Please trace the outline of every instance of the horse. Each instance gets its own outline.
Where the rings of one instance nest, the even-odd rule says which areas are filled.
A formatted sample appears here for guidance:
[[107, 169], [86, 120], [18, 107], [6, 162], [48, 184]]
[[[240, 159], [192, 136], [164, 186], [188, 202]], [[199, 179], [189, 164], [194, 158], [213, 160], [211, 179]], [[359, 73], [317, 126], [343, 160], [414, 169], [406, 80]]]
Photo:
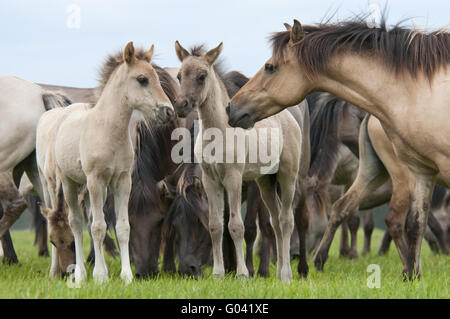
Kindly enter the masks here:
[[[106, 198], [106, 190], [109, 186], [113, 194], [117, 218], [116, 229], [119, 243], [122, 266], [120, 277], [128, 284], [132, 279], [129, 255], [129, 238], [130, 228], [128, 218], [128, 204], [131, 188], [131, 173], [134, 155], [129, 127], [133, 111], [137, 110], [148, 116], [156, 118], [165, 124], [173, 114], [173, 108], [159, 82], [156, 72], [150, 63], [153, 53], [153, 46], [147, 51], [135, 51], [133, 43], [129, 42], [123, 51], [122, 59], [111, 56], [102, 69], [99, 98], [94, 106], [82, 104], [74, 104], [64, 109], [55, 109], [44, 114], [39, 121], [37, 132], [37, 148], [39, 167], [54, 162], [54, 176], [46, 170], [40, 170], [41, 179], [45, 181], [48, 194], [44, 197], [47, 206], [54, 203], [54, 183], [61, 183], [69, 210], [69, 224], [74, 236], [76, 257], [75, 276], [76, 283], [82, 283], [86, 277], [82, 247], [82, 216], [78, 202], [78, 185], [86, 185], [89, 193], [89, 203], [93, 217], [91, 231], [94, 242], [95, 260], [93, 275], [95, 281], [101, 283], [108, 280], [108, 273], [104, 258], [102, 245], [106, 231], [106, 225], [103, 214], [103, 208]], [[44, 140], [40, 139], [40, 131], [57, 122], [54, 139]]]
[[[217, 278], [223, 277], [225, 272], [224, 268], [222, 250], [224, 191], [226, 191], [230, 210], [230, 219], [228, 227], [235, 246], [237, 267], [236, 276], [245, 278], [249, 276], [248, 270], [244, 262], [243, 245], [244, 227], [240, 211], [242, 180], [256, 180], [264, 202], [270, 213], [277, 244], [277, 277], [283, 281], [290, 281], [292, 277], [289, 254], [289, 243], [294, 225], [294, 219], [292, 208], [301, 152], [301, 131], [293, 116], [287, 111], [260, 124], [254, 131], [255, 135], [263, 129], [275, 129], [280, 133], [271, 138], [271, 143], [276, 145], [278, 152], [271, 148], [271, 156], [276, 159], [276, 164], [272, 163], [268, 167], [260, 159], [256, 159], [256, 163], [249, 162], [247, 142], [241, 141], [246, 159], [243, 163], [223, 163], [226, 155], [238, 156], [240, 162], [239, 150], [228, 148], [222, 149], [226, 144], [226, 130], [231, 128], [227, 125], [225, 109], [229, 99], [225, 86], [216, 72], [214, 65], [222, 49], [222, 43], [205, 53], [201, 47], [194, 48], [190, 53], [176, 41], [175, 50], [178, 58], [182, 64], [178, 76], [181, 87], [181, 93], [175, 104], [177, 110], [185, 108], [197, 108], [201, 122], [199, 136], [196, 141], [195, 148], [196, 159], [201, 159], [202, 180], [208, 198], [209, 210], [209, 227], [213, 248], [213, 275]], [[215, 150], [215, 155], [205, 155], [202, 149], [215, 145], [203, 141], [203, 135], [207, 129], [217, 130], [225, 143], [220, 143], [221, 150]], [[277, 181], [280, 187], [281, 201], [277, 193]], [[234, 146], [234, 132], [231, 138]]]
[[[143, 278], [156, 276], [159, 272], [158, 267], [159, 254], [161, 243], [161, 232], [163, 221], [168, 210], [168, 204], [158, 184], [165, 176], [172, 174], [179, 165], [169, 160], [172, 147], [177, 141], [171, 139], [171, 132], [178, 127], [191, 127], [193, 122], [192, 118], [182, 119], [173, 117], [166, 125], [162, 125], [150, 117], [146, 117], [144, 121], [133, 119], [134, 124], [129, 127], [133, 140], [135, 155], [132, 177], [132, 184], [128, 211], [131, 230], [130, 237], [130, 249], [132, 259], [135, 266], [135, 278]], [[44, 84], [39, 84], [44, 88], [61, 92], [75, 102], [94, 103], [98, 98], [98, 88], [76, 88]], [[173, 104], [178, 93], [178, 85], [168, 72], [175, 68], [163, 68], [153, 63], [152, 65], [158, 76], [161, 86], [169, 99]], [[105, 218], [114, 217], [114, 205], [112, 196], [109, 192], [104, 208]], [[92, 249], [87, 261], [93, 258]], [[114, 58], [121, 59], [118, 53]]]
[[45, 111], [56, 107], [65, 106], [71, 103], [70, 99], [58, 92], [50, 92], [31, 82], [12, 76], [0, 76], [0, 117], [4, 121], [0, 128], [0, 200], [2, 208], [0, 223], [0, 237], [4, 251], [5, 261], [14, 263], [18, 261], [9, 232], [9, 228], [21, 215], [26, 207], [26, 201], [18, 189], [22, 176], [26, 173], [33, 185], [38, 195], [42, 196], [42, 192], [34, 154], [35, 147], [36, 129], [39, 118]]
[[[172, 273], [176, 271], [175, 260], [175, 255], [178, 255], [179, 266], [178, 273], [196, 278], [202, 274], [200, 267], [209, 258], [212, 248], [208, 227], [209, 222], [208, 211], [208, 204], [204, 190], [200, 191], [201, 186], [201, 169], [192, 157], [190, 163], [185, 163], [178, 168], [175, 173], [166, 178], [166, 192], [169, 188], [176, 190], [171, 192], [170, 197], [174, 198], [164, 221], [163, 231], [165, 242], [163, 265], [163, 270]], [[244, 182], [242, 200], [248, 202], [244, 222], [245, 229], [244, 236], [246, 243], [246, 263], [250, 276], [254, 276], [253, 255], [253, 248], [257, 233], [257, 220], [261, 231], [261, 238], [260, 261], [258, 274], [263, 277], [269, 276], [269, 270], [271, 246], [274, 240], [274, 235], [270, 223], [270, 216], [261, 198], [257, 185], [254, 181]], [[237, 71], [231, 71], [224, 74], [222, 78], [229, 96], [232, 97], [249, 79]], [[231, 236], [225, 229], [223, 236], [223, 248], [225, 272], [236, 271], [236, 259]], [[224, 206], [224, 223], [229, 219], [229, 210], [226, 200]], [[191, 157], [194, 152], [194, 135], [193, 128], [191, 128]], [[183, 251], [178, 247], [176, 242], [183, 242]], [[195, 109], [188, 114], [196, 114]], [[205, 233], [208, 239], [205, 243], [204, 237]]]
[[[303, 26], [296, 19], [291, 31], [279, 32], [272, 36], [273, 55], [257, 73], [231, 100], [228, 110], [230, 125], [249, 128], [259, 121], [301, 101], [312, 91], [327, 91], [365, 110], [378, 118], [390, 139], [398, 157], [406, 166], [410, 175], [409, 192], [411, 196], [411, 206], [406, 218], [406, 242], [399, 247], [406, 277], [410, 280], [421, 277], [420, 249], [427, 222], [432, 192], [437, 181], [447, 187], [450, 182], [450, 141], [441, 137], [450, 135], [450, 130], [445, 120], [450, 112], [448, 108], [450, 97], [446, 85], [450, 76], [446, 69], [450, 61], [450, 34], [443, 30], [428, 33], [396, 25], [388, 31], [384, 17], [379, 27], [369, 28], [362, 17], [353, 20], [334, 23], [325, 23], [314, 26]], [[346, 195], [333, 205], [333, 211], [324, 236], [314, 258], [316, 268], [321, 271], [328, 256], [328, 250], [337, 227], [350, 212], [340, 204], [344, 203], [347, 195], [355, 195], [354, 189], [350, 188]], [[375, 178], [360, 186], [358, 193], [363, 197], [379, 186], [381, 179]], [[427, 116], [422, 115], [427, 109]]]
[[204, 189], [202, 185], [201, 178], [202, 173], [199, 165], [195, 163], [185, 163], [179, 166], [175, 175], [177, 175], [175, 189], [171, 192], [174, 198], [164, 221], [163, 230], [163, 238], [166, 238], [165, 242], [163, 270], [172, 273], [176, 271], [175, 261], [175, 256], [178, 256], [178, 273], [183, 276], [187, 276], [197, 278], [202, 275], [201, 265], [208, 263], [212, 248], [210, 235], [208, 229], [208, 203]]

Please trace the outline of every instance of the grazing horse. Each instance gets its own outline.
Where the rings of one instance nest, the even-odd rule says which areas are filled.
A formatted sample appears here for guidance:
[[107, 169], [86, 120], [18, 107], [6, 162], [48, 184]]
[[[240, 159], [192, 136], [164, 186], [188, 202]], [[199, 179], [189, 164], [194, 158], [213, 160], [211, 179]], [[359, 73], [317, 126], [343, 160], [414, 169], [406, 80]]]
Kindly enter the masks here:
[[[254, 159], [254, 162], [250, 162], [249, 148], [248, 141], [240, 141], [241, 150], [234, 148], [235, 131], [230, 138], [225, 131], [232, 129], [227, 124], [225, 108], [229, 100], [227, 91], [214, 65], [222, 49], [222, 44], [206, 53], [201, 48], [194, 48], [190, 53], [180, 45], [178, 41], [174, 44], [177, 56], [182, 63], [178, 76], [181, 86], [181, 92], [176, 104], [177, 108], [197, 108], [200, 120], [200, 129], [195, 146], [195, 154], [203, 171], [202, 180], [208, 198], [209, 210], [209, 226], [213, 247], [213, 275], [219, 278], [223, 277], [225, 271], [223, 261], [222, 249], [224, 192], [227, 194], [230, 211], [230, 218], [228, 227], [236, 249], [237, 276], [248, 277], [249, 273], [244, 261], [243, 247], [244, 227], [240, 212], [242, 180], [256, 180], [263, 199], [270, 213], [277, 244], [277, 277], [284, 281], [289, 281], [292, 277], [289, 254], [289, 244], [294, 225], [294, 219], [292, 208], [301, 152], [301, 130], [293, 117], [288, 111], [260, 123], [253, 132], [255, 137], [263, 130], [275, 129], [278, 134], [271, 134], [271, 139], [265, 147], [276, 145], [271, 150], [271, 157], [276, 159], [276, 163], [266, 164], [259, 158]], [[205, 142], [204, 135], [209, 129], [217, 132], [223, 140], [215, 147], [214, 156], [206, 151], [216, 144]], [[281, 201], [277, 193], [277, 181], [280, 187]], [[225, 163], [225, 157], [229, 158], [231, 154], [232, 162]], [[234, 163], [234, 158], [237, 154], [238, 163]], [[244, 154], [244, 162], [241, 157], [239, 153]], [[246, 135], [243, 130], [237, 132]], [[261, 141], [260, 136], [256, 142]]]
[[18, 262], [8, 230], [13, 223], [18, 219], [26, 207], [26, 202], [18, 190], [21, 178], [24, 172], [30, 179], [38, 195], [42, 195], [41, 187], [35, 159], [35, 149], [36, 129], [40, 116], [47, 110], [60, 106], [65, 106], [71, 103], [67, 97], [57, 92], [48, 92], [37, 85], [19, 78], [10, 76], [0, 76], [0, 116], [2, 123], [0, 127], [0, 200], [3, 212], [0, 221], [0, 237], [5, 254], [5, 258], [9, 257], [6, 262]]
[[166, 217], [164, 221], [163, 230], [166, 246], [164, 253], [164, 257], [163, 270], [170, 272], [175, 272], [176, 268], [174, 262], [175, 256], [178, 256], [178, 274], [196, 278], [202, 275], [201, 266], [208, 263], [212, 247], [208, 227], [209, 222], [208, 217], [208, 203], [204, 189], [201, 180], [202, 173], [199, 165], [195, 163], [185, 163], [180, 166], [175, 173], [177, 181], [173, 196], [174, 198]]
[[[129, 127], [133, 111], [137, 110], [151, 117], [156, 117], [163, 123], [167, 122], [173, 114], [173, 109], [159, 82], [156, 72], [150, 63], [153, 52], [153, 46], [147, 51], [135, 52], [133, 43], [129, 42], [123, 52], [121, 60], [111, 56], [103, 67], [98, 100], [94, 106], [76, 104], [64, 109], [55, 110], [41, 119], [38, 129], [45, 128], [45, 124], [51, 123], [52, 117], [57, 125], [57, 132], [53, 141], [48, 141], [46, 157], [54, 160], [56, 186], [61, 181], [65, 198], [69, 208], [69, 223], [75, 239], [76, 262], [75, 273], [75, 280], [78, 284], [86, 279], [86, 273], [82, 248], [82, 216], [78, 202], [78, 185], [87, 185], [91, 210], [93, 217], [91, 231], [94, 242], [95, 257], [94, 280], [101, 283], [108, 279], [108, 273], [104, 258], [102, 245], [106, 232], [106, 225], [103, 214], [103, 208], [106, 198], [108, 186], [113, 194], [117, 218], [116, 229], [119, 243], [122, 265], [121, 278], [129, 283], [132, 279], [128, 248], [130, 227], [128, 220], [128, 203], [131, 187], [131, 175], [134, 153]], [[52, 177], [43, 172], [43, 178], [50, 185]], [[37, 149], [46, 149], [41, 147], [38, 138]], [[52, 194], [51, 184], [47, 189]], [[41, 141], [44, 146], [46, 141]]]
[[[426, 226], [432, 193], [437, 180], [445, 186], [450, 184], [450, 138], [450, 129], [446, 120], [449, 114], [450, 97], [447, 86], [450, 76], [447, 68], [450, 61], [450, 34], [443, 30], [427, 33], [405, 28], [398, 25], [388, 30], [383, 17], [380, 27], [370, 28], [361, 17], [347, 22], [329, 23], [303, 27], [296, 19], [291, 31], [279, 32], [272, 36], [273, 54], [263, 67], [232, 99], [229, 108], [229, 121], [231, 125], [249, 128], [259, 121], [301, 101], [308, 94], [314, 91], [328, 91], [376, 116], [381, 122], [399, 159], [405, 164], [410, 176], [409, 193], [411, 197], [411, 206], [406, 217], [406, 242], [401, 247], [401, 256], [409, 280], [421, 276], [420, 250]], [[338, 226], [351, 211], [340, 205], [345, 202], [345, 196], [333, 205], [333, 211], [324, 236], [314, 258], [317, 269], [323, 269], [334, 234]], [[357, 194], [364, 197], [378, 187], [381, 181], [376, 177], [361, 186]], [[345, 195], [356, 196], [352, 186]]]

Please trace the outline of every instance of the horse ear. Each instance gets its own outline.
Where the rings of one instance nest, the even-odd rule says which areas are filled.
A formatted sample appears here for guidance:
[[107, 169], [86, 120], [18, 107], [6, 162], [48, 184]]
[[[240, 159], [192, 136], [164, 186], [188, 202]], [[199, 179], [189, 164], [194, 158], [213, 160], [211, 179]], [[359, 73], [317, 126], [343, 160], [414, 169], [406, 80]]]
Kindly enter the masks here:
[[221, 42], [216, 48], [212, 49], [205, 54], [206, 59], [209, 64], [211, 65], [216, 61], [220, 54], [222, 50], [223, 46], [223, 42]]
[[123, 57], [124, 61], [128, 64], [131, 64], [133, 60], [135, 51], [132, 40], [126, 46], [123, 53]]
[[305, 34], [303, 28], [301, 24], [298, 20], [294, 19], [294, 24], [290, 31], [291, 31], [290, 37], [290, 41], [292, 45], [294, 45], [300, 42], [305, 36]]
[[181, 63], [186, 57], [188, 57], [190, 55], [188, 51], [184, 48], [182, 47], [178, 41], [176, 41], [175, 44], [175, 49], [177, 56]]
[[287, 31], [291, 31], [292, 27], [290, 24], [285, 22], [284, 25]]
[[154, 44], [152, 44], [150, 48], [144, 55], [144, 59], [149, 63], [150, 63], [154, 52]]

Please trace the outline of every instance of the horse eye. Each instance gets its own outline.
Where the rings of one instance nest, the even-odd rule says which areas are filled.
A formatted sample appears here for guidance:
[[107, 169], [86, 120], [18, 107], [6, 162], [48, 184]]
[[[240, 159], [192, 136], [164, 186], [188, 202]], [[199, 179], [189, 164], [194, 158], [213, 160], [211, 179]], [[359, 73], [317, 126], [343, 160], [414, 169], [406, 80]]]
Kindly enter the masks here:
[[179, 72], [177, 75], [177, 78], [181, 84], [181, 75]]
[[148, 84], [148, 78], [142, 75], [141, 75], [137, 77], [137, 81], [142, 85], [144, 86]]
[[265, 71], [269, 72], [273, 72], [274, 71], [274, 67], [273, 64], [265, 64]]
[[197, 81], [200, 83], [203, 83], [206, 78], [207, 75], [206, 74], [202, 74], [197, 77]]

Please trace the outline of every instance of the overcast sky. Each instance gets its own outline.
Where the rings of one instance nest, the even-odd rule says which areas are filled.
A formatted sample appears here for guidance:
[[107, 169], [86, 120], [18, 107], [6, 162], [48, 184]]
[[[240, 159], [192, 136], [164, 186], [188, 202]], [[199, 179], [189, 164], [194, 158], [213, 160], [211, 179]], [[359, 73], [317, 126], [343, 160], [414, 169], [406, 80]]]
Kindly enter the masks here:
[[[1, 51], [0, 74], [14, 75], [35, 82], [81, 87], [91, 87], [96, 85], [98, 69], [107, 54], [123, 47], [131, 39], [136, 45], [148, 47], [154, 42], [156, 55], [154, 61], [161, 66], [180, 66], [174, 51], [174, 41], [179, 40], [184, 47], [204, 42], [209, 48], [224, 41], [224, 48], [222, 54], [227, 70], [238, 70], [251, 77], [263, 64], [271, 53], [267, 38], [272, 32], [283, 30], [282, 22], [291, 22], [295, 17], [304, 24], [318, 23], [328, 14], [337, 11], [334, 19], [347, 18], [356, 13], [366, 12], [374, 2], [384, 8], [385, 0], [249, 0], [154, 0], [148, 1], [126, 0], [30, 0], [0, 1], [0, 45]], [[388, 4], [388, 23], [393, 24], [405, 18], [413, 18], [411, 23], [423, 29], [433, 29], [449, 25], [450, 0], [390, 0]]]

